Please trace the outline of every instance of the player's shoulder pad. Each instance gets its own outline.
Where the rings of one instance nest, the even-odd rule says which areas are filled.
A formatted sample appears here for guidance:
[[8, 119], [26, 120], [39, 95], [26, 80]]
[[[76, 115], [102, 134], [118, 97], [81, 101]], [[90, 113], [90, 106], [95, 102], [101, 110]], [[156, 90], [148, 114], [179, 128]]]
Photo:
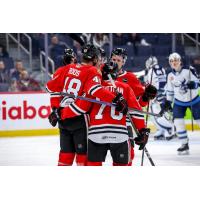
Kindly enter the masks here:
[[63, 72], [68, 69], [70, 68], [68, 67], [75, 67], [75, 64], [69, 64], [67, 65], [61, 66], [56, 70], [56, 74], [58, 72]]
[[126, 88], [130, 87], [127, 83], [119, 81], [115, 81], [115, 82], [117, 86], [122, 86], [120, 87]]
[[100, 69], [93, 66], [89, 67], [89, 68], [87, 72], [88, 74], [91, 73], [97, 74], [101, 76], [102, 74]]
[[61, 67], [59, 67], [54, 73], [52, 76], [52, 78], [54, 78], [59, 75], [59, 76], [64, 73], [66, 69], [65, 70], [65, 66]]
[[131, 78], [137, 78], [135, 74], [133, 73], [135, 72], [127, 71], [126, 75]]

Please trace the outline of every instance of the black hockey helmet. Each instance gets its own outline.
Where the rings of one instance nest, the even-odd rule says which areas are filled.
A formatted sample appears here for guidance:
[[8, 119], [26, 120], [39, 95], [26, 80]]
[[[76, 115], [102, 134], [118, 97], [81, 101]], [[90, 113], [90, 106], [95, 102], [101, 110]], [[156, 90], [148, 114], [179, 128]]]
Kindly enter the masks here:
[[102, 76], [103, 80], [108, 80], [108, 74], [110, 74], [114, 80], [117, 79], [118, 73], [118, 67], [117, 63], [115, 63], [111, 61], [107, 63], [106, 63], [102, 69]]
[[83, 59], [84, 59], [88, 61], [93, 61], [94, 59], [98, 59], [101, 55], [100, 49], [96, 47], [92, 44], [88, 44], [84, 46], [82, 50], [83, 55]]
[[72, 59], [72, 58], [76, 58], [76, 56], [73, 50], [74, 49], [68, 48], [66, 49], [64, 49], [63, 64], [66, 65], [71, 63]]
[[127, 58], [127, 53], [125, 49], [123, 48], [115, 48], [111, 53], [111, 57], [114, 55], [122, 56], [124, 60], [125, 62]]

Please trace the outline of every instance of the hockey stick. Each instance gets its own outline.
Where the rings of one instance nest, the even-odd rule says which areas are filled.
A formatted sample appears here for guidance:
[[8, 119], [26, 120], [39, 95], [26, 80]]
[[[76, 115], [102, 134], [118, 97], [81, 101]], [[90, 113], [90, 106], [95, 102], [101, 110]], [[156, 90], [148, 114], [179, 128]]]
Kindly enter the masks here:
[[[130, 113], [128, 111], [127, 115], [135, 132], [138, 137], [140, 134], [135, 126], [135, 125], [132, 120]], [[143, 149], [146, 154], [146, 155], [148, 158], [152, 166], [156, 166], [155, 165], [146, 147], [143, 148], [145, 149]], [[117, 88], [113, 79], [112, 78], [110, 74], [108, 74], [108, 77], [116, 92], [118, 92], [117, 89]]]
[[[144, 151], [145, 151], [143, 148], [141, 162], [141, 166], [143, 166], [144, 158]], [[152, 66], [152, 70], [150, 84], [152, 84], [153, 72], [154, 66], [156, 65]], [[149, 112], [150, 101], [149, 100], [147, 108], [147, 112]], [[146, 115], [146, 126], [147, 128], [148, 120], [148, 116], [150, 115]], [[152, 59], [152, 65], [153, 63], [153, 58], [151, 55]], [[148, 74], [147, 73], [147, 75], [148, 75]]]
[[[192, 103], [190, 107], [191, 111], [191, 119], [192, 133], [194, 130], [193, 117], [192, 107]], [[191, 66], [189, 66], [189, 81], [191, 81]], [[192, 91], [190, 88], [190, 101], [192, 101]]]
[[[55, 96], [58, 95], [66, 96], [79, 99], [87, 101], [94, 103], [96, 103], [112, 107], [115, 107], [115, 104], [114, 104], [107, 102], [94, 99], [82, 96], [78, 96], [78, 95], [71, 94], [64, 92], [57, 92], [59, 93], [55, 92], [57, 93], [53, 93], [51, 94], [53, 98], [54, 94]], [[160, 114], [150, 113], [152, 112], [147, 112], [145, 111], [132, 108], [129, 108], [129, 111], [135, 111], [139, 113], [150, 115], [158, 117], [162, 117], [161, 116]]]

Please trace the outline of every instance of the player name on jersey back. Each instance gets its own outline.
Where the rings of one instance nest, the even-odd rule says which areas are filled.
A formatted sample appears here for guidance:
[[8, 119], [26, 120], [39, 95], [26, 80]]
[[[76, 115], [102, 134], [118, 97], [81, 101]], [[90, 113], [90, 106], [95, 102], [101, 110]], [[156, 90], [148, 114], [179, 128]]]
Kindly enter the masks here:
[[70, 68], [68, 74], [74, 75], [74, 76], [78, 77], [79, 76], [81, 71], [74, 68]]
[[[115, 88], [112, 86], [104, 86], [105, 88], [111, 92], [115, 93]], [[120, 87], [117, 87], [117, 91], [122, 94], [124, 93], [124, 89]]]

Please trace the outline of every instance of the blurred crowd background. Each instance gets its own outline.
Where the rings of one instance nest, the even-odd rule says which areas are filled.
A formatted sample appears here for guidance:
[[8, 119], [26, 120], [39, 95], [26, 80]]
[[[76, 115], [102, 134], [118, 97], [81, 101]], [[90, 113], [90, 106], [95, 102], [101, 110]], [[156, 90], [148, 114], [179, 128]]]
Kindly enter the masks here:
[[[118, 47], [125, 48], [128, 54], [128, 58], [124, 67], [127, 71], [138, 72], [145, 69], [145, 62], [149, 56], [156, 56], [158, 59], [159, 65], [170, 71], [168, 60], [168, 57], [170, 53], [175, 51], [182, 56], [184, 65], [190, 65], [194, 66], [200, 75], [200, 53], [199, 49], [200, 43], [200, 37], [198, 33], [178, 33], [174, 34], [168, 33], [78, 33], [74, 34], [66, 33], [50, 33], [46, 34], [42, 33], [11, 33], [0, 33], [0, 92], [12, 92], [35, 91], [39, 91], [44, 90], [44, 85], [47, 80], [51, 78], [51, 74], [59, 67], [62, 66], [63, 54], [65, 48], [72, 48], [75, 52], [79, 62], [81, 57], [81, 45], [78, 38], [79, 38], [86, 43], [91, 43], [104, 49], [108, 58], [112, 49]], [[48, 67], [45, 66], [45, 58], [48, 63]], [[45, 43], [45, 37], [47, 38]]]

